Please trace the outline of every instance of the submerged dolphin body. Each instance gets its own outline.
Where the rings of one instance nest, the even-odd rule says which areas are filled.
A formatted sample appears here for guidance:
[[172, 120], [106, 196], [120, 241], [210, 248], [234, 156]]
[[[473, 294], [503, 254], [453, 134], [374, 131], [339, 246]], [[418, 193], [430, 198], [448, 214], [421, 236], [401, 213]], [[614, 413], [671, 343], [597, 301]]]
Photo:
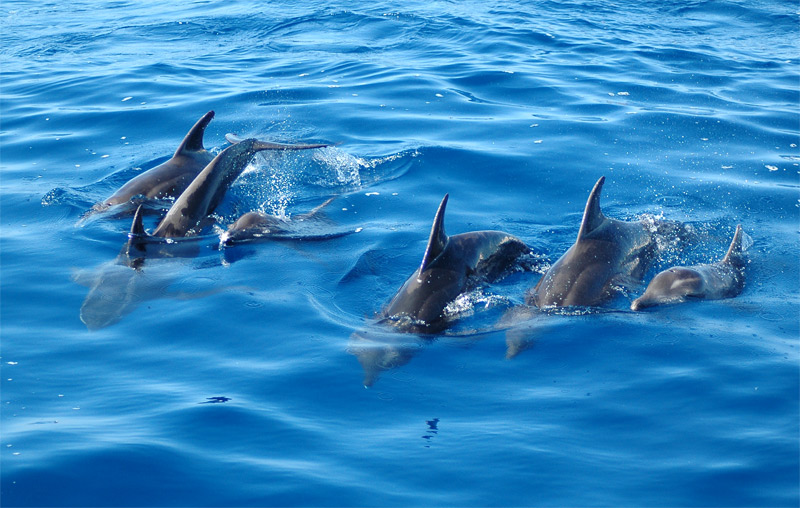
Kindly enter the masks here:
[[646, 289], [643, 295], [632, 302], [631, 309], [636, 311], [647, 307], [684, 302], [691, 299], [720, 299], [733, 297], [742, 292], [744, 285], [743, 232], [741, 226], [737, 225], [735, 234], [725, 256], [718, 263], [695, 265], [686, 267], [682, 266], [673, 267], [661, 272], [655, 276]]
[[108, 198], [92, 207], [94, 211], [102, 211], [112, 206], [128, 202], [132, 197], [141, 195], [153, 199], [173, 197], [181, 193], [213, 158], [212, 154], [205, 150], [203, 143], [203, 137], [205, 129], [214, 116], [214, 111], [210, 111], [199, 119], [189, 131], [171, 158], [163, 163], [137, 176], [130, 180]]
[[448, 237], [444, 229], [444, 213], [448, 198], [446, 194], [437, 211], [421, 265], [408, 279], [381, 313], [385, 321], [402, 331], [427, 334], [438, 333], [448, 326], [444, 308], [460, 294], [482, 281], [492, 281], [498, 278], [522, 255], [530, 252], [529, 248], [519, 239], [507, 233], [498, 231], [484, 231], [464, 233]]
[[656, 251], [655, 235], [644, 223], [625, 222], [605, 217], [600, 208], [600, 196], [605, 177], [600, 177], [590, 194], [576, 241], [570, 248], [542, 277], [526, 298], [526, 303], [540, 307], [593, 306], [602, 304], [613, 296], [616, 286], [628, 286], [640, 280], [651, 263]]
[[145, 261], [145, 244], [140, 242], [144, 231], [141, 223], [142, 207], [139, 206], [128, 240], [115, 260], [101, 265], [88, 279], [86, 283], [89, 287], [89, 291], [80, 308], [80, 318], [89, 330], [97, 330], [118, 322], [122, 317], [136, 309], [144, 301], [165, 296], [166, 290], [171, 281], [169, 277], [165, 278], [149, 273], [145, 273], [143, 269]]
[[381, 373], [400, 367], [408, 363], [423, 346], [432, 340], [430, 338], [409, 334], [401, 334], [379, 329], [370, 329], [356, 332], [351, 335], [347, 351], [356, 357], [364, 372], [363, 385], [368, 388], [374, 385]]
[[161, 260], [154, 254], [141, 225], [142, 206], [137, 209], [137, 217], [132, 226], [128, 240], [114, 260], [103, 264], [91, 272], [83, 272], [75, 277], [75, 281], [89, 287], [89, 291], [80, 308], [80, 319], [91, 332], [113, 325], [148, 301], [166, 298], [180, 299], [201, 298], [233, 289], [246, 289], [239, 287], [217, 287], [202, 291], [193, 290], [186, 292], [169, 289], [176, 281], [176, 266], [173, 260]]

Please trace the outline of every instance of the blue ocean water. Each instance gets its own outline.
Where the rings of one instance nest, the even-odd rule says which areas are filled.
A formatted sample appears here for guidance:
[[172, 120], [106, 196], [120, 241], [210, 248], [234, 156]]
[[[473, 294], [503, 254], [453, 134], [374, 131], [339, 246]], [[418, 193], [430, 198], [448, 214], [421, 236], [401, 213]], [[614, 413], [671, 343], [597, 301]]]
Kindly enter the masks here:
[[[795, 506], [800, 502], [799, 306], [800, 104], [798, 3], [778, 0], [599, 2], [556, 1], [376, 2], [118, 1], [32, 2], [5, 0], [0, 5], [0, 283], [1, 381], [0, 502], [4, 506]], [[251, 208], [294, 217], [333, 197], [322, 232], [335, 237], [262, 242], [220, 249], [217, 235], [202, 237], [193, 256], [154, 260], [138, 275], [114, 263], [132, 222], [128, 214], [83, 215], [127, 180], [169, 158], [191, 125], [209, 109], [217, 112], [205, 135], [207, 149], [221, 151], [226, 132], [284, 142], [325, 141], [340, 144], [312, 152], [259, 155], [230, 190], [217, 214], [224, 225]], [[628, 220], [653, 218], [682, 221], [695, 233], [689, 245], [666, 243], [650, 276], [667, 266], [719, 260], [739, 223], [751, 239], [746, 289], [740, 296], [633, 313], [626, 309], [645, 286], [621, 295], [602, 309], [530, 315], [511, 329], [498, 323], [522, 306], [525, 292], [574, 241], [588, 191], [604, 175], [603, 208], [607, 216]], [[461, 297], [450, 311], [458, 317], [449, 332], [426, 338], [379, 329], [373, 318], [420, 263], [437, 205], [448, 192], [447, 233], [496, 228], [520, 237], [537, 253], [537, 263]], [[364, 389], [366, 351], [379, 351], [382, 363], [373, 386]], [[101, 318], [84, 325], [81, 311], [99, 305]], [[358, 339], [363, 330], [372, 331], [372, 344]]]

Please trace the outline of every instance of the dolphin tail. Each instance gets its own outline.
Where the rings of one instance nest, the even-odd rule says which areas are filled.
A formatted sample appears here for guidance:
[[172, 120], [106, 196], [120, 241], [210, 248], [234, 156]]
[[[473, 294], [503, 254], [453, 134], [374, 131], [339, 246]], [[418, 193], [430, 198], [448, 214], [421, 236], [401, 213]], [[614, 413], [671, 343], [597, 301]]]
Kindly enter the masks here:
[[737, 225], [735, 233], [728, 250], [721, 263], [728, 264], [737, 265], [741, 263], [741, 257], [744, 251], [743, 246], [743, 231], [741, 225]]
[[[298, 150], [322, 148], [332, 146], [332, 144], [287, 144], [273, 143], [265, 141], [257, 141], [252, 148], [259, 151], [264, 150]], [[236, 144], [246, 139], [231, 133], [229, 133], [224, 136], [228, 142], [232, 144]]]
[[199, 119], [189, 131], [175, 153], [175, 157], [185, 152], [195, 152], [204, 150], [203, 139], [205, 129], [212, 119], [214, 118], [215, 113], [213, 110], [208, 112]]
[[600, 206], [600, 198], [601, 192], [605, 179], [604, 175], [597, 181], [588, 198], [577, 240], [580, 241], [583, 236], [588, 234], [598, 227], [605, 221], [605, 217], [602, 212]]
[[447, 203], [450, 195], [446, 194], [440, 204], [435, 216], [429, 239], [422, 262], [419, 269], [420, 273], [424, 271], [428, 264], [438, 256], [444, 249], [448, 238], [445, 232], [444, 225], [444, 216]]
[[323, 209], [325, 208], [336, 199], [336, 196], [327, 199], [326, 201], [307, 212], [298, 216], [298, 219], [305, 220], [313, 218], [324, 218], [325, 216]]
[[335, 196], [328, 199], [324, 202], [311, 210], [308, 215], [312, 215], [318, 213], [324, 208], [334, 201], [335, 200]]

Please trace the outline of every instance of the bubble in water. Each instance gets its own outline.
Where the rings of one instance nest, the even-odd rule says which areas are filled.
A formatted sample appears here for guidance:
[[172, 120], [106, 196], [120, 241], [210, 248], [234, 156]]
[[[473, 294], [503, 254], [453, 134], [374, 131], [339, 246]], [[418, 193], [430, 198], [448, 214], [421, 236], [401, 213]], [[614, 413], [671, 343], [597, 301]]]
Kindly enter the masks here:
[[475, 290], [461, 294], [454, 300], [447, 305], [444, 310], [444, 315], [448, 317], [464, 317], [474, 314], [476, 309], [488, 309], [502, 305], [507, 305], [511, 302], [506, 298], [498, 295], [488, 294], [484, 294], [480, 288]]
[[364, 167], [363, 160], [336, 148], [318, 149], [314, 155], [314, 159], [323, 166], [331, 170], [332, 181], [328, 179], [328, 183], [351, 186], [361, 186], [361, 181], [359, 168]]

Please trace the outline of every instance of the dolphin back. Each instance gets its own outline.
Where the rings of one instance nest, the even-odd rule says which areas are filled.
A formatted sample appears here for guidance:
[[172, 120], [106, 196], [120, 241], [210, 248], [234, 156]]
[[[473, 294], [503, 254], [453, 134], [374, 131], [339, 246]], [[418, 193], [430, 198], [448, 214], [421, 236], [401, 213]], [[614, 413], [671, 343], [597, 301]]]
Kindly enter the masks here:
[[481, 231], [464, 233], [448, 237], [444, 227], [444, 216], [449, 196], [446, 194], [438, 207], [420, 267], [406, 281], [382, 312], [383, 317], [400, 330], [415, 333], [436, 333], [446, 327], [445, 307], [460, 294], [483, 282], [491, 282], [505, 274], [516, 259], [531, 251], [523, 242], [510, 234], [498, 231]]
[[420, 273], [424, 272], [430, 263], [440, 255], [444, 250], [447, 244], [448, 238], [444, 229], [444, 216], [449, 194], [446, 194], [440, 204], [435, 216], [426, 248], [419, 270]]
[[627, 287], [639, 281], [650, 265], [654, 257], [656, 247], [654, 234], [638, 222], [627, 222], [606, 218], [600, 207], [600, 195], [606, 177], [601, 177], [594, 186], [587, 201], [582, 221], [576, 241], [547, 271], [528, 295], [525, 300], [540, 307], [585, 306], [599, 305], [615, 295], [615, 286]]

